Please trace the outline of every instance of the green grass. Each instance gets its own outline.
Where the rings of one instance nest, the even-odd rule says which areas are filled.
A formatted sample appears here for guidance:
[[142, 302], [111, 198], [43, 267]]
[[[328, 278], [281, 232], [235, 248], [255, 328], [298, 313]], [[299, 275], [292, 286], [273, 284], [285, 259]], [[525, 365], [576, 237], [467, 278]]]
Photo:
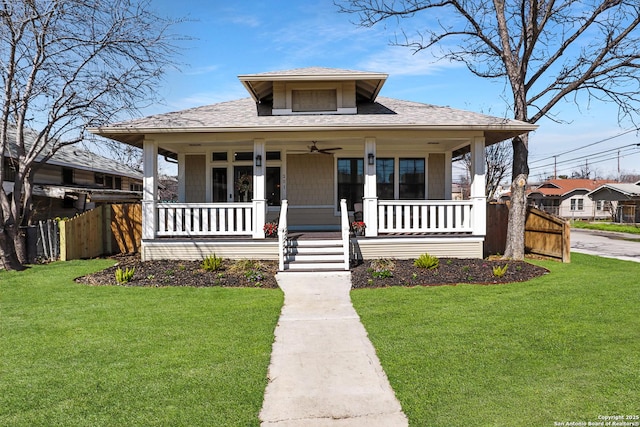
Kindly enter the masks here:
[[273, 334], [283, 299], [281, 291], [256, 289], [91, 287], [73, 283], [72, 278], [112, 265], [108, 260], [91, 260], [35, 266], [24, 272], [0, 272], [0, 426], [196, 426], [256, 426], [266, 384]]
[[572, 221], [571, 226], [572, 228], [587, 229], [607, 231], [617, 232], [621, 232], [635, 234], [640, 234], [640, 228], [634, 225], [630, 225], [610, 223], [593, 222], [577, 221]]
[[436, 287], [365, 289], [352, 291], [352, 300], [366, 327], [392, 385], [412, 426], [545, 426], [560, 422], [597, 422], [599, 415], [640, 415], [638, 400], [640, 393], [640, 264], [572, 253], [572, 263], [538, 262], [553, 273], [529, 282], [497, 286], [479, 286], [467, 285]]

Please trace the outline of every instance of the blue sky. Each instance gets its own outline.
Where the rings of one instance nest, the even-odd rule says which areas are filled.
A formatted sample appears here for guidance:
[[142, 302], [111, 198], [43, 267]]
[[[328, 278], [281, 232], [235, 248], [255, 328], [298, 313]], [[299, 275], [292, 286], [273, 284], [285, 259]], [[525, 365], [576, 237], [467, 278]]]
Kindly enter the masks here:
[[[176, 32], [193, 38], [180, 42], [182, 70], [168, 72], [160, 89], [165, 103], [143, 110], [144, 115], [160, 113], [246, 97], [247, 93], [238, 80], [237, 75], [314, 66], [330, 67], [389, 73], [389, 77], [380, 95], [480, 112], [497, 116], [509, 116], [503, 82], [486, 80], [475, 77], [460, 64], [438, 63], [426, 52], [415, 54], [409, 49], [389, 45], [399, 27], [393, 22], [371, 28], [358, 27], [351, 22], [357, 17], [339, 13], [331, 0], [245, 0], [241, 2], [184, 0], [152, 0], [152, 6], [162, 15], [176, 17], [184, 16], [189, 19], [177, 27]], [[530, 138], [531, 179], [537, 179], [545, 173], [553, 173], [553, 155], [557, 155], [558, 174], [568, 174], [586, 160], [599, 176], [617, 175], [618, 168], [617, 151], [620, 146], [620, 163], [622, 171], [640, 173], [640, 139], [634, 131], [617, 137], [631, 127], [630, 123], [618, 125], [617, 109], [610, 105], [582, 105], [579, 109], [572, 101], [557, 105], [553, 112], [568, 124], [558, 124], [548, 120], [538, 121], [539, 129]], [[582, 156], [587, 159], [570, 160]]]

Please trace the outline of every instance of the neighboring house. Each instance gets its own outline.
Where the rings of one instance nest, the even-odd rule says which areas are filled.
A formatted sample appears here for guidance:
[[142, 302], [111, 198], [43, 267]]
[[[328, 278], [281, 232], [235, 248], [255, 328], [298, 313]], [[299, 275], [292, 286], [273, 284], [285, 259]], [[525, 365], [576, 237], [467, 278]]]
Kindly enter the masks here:
[[[144, 149], [144, 177], [142, 259], [176, 258], [199, 259], [210, 254], [232, 258], [280, 259], [280, 268], [321, 268], [301, 262], [305, 241], [296, 239], [298, 231], [340, 231], [336, 248], [322, 247], [326, 268], [348, 268], [350, 257], [374, 258], [385, 257], [408, 258], [427, 252], [438, 256], [482, 257], [486, 222], [486, 204], [484, 174], [484, 147], [536, 129], [536, 125], [487, 115], [377, 96], [388, 76], [381, 73], [322, 68], [309, 68], [238, 76], [252, 97], [114, 124], [91, 130], [97, 134]], [[156, 190], [158, 153], [178, 160], [178, 203], [160, 203]], [[470, 150], [473, 164], [470, 200], [452, 201], [452, 158]], [[359, 210], [367, 227], [363, 237], [349, 237], [349, 219]], [[279, 239], [265, 239], [264, 221], [280, 221]], [[339, 262], [327, 255], [340, 251]], [[317, 247], [328, 243], [312, 242]]]
[[568, 219], [611, 219], [611, 207], [610, 203], [600, 202], [594, 202], [586, 194], [602, 185], [613, 182], [609, 180], [574, 179], [551, 179], [544, 182], [528, 193], [528, 197], [530, 205], [549, 213]]
[[612, 208], [612, 212], [615, 212], [615, 220], [619, 222], [630, 223], [640, 223], [640, 181], [634, 183], [609, 183], [602, 185], [588, 193], [587, 196], [596, 203], [603, 204], [609, 204]]
[[[80, 148], [76, 145], [70, 145], [62, 148], [48, 161], [37, 170], [34, 175], [33, 197], [34, 209], [32, 220], [39, 220], [58, 217], [71, 217], [102, 204], [139, 202], [142, 197], [142, 173], [108, 158]], [[16, 164], [14, 159], [15, 145], [10, 142], [9, 148], [5, 153], [4, 179], [3, 184], [6, 193], [10, 195], [13, 191]], [[33, 130], [26, 132], [27, 144], [30, 137], [34, 137]]]

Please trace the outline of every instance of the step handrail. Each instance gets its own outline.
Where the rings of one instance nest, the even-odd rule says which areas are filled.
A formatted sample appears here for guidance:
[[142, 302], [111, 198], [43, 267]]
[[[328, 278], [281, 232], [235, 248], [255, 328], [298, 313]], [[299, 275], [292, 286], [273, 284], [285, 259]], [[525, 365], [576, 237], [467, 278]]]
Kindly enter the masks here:
[[279, 270], [284, 272], [285, 263], [285, 259], [287, 255], [285, 252], [288, 250], [287, 245], [287, 241], [288, 237], [287, 235], [288, 231], [287, 218], [288, 202], [286, 199], [281, 201], [280, 214], [278, 224], [278, 242], [279, 264]]
[[350, 268], [350, 229], [346, 199], [340, 199], [341, 222], [342, 240], [343, 244], [344, 256], [344, 268], [347, 272]]

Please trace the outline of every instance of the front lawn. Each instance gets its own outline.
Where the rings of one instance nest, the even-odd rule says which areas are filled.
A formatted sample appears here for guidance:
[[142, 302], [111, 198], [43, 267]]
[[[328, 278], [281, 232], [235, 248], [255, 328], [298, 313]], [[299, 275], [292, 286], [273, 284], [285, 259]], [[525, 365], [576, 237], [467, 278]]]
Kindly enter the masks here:
[[639, 416], [640, 376], [640, 264], [572, 253], [572, 263], [535, 262], [551, 270], [551, 274], [525, 283], [487, 286], [467, 285], [432, 287], [361, 289], [352, 291], [352, 300], [366, 327], [392, 385], [412, 426], [551, 426], [555, 423], [598, 422], [600, 416], [628, 415]]
[[74, 283], [72, 278], [102, 269], [114, 263], [108, 260], [91, 260], [35, 266], [22, 273], [0, 271], [0, 426], [157, 426], [161, 425], [256, 426], [266, 384], [273, 334], [283, 300], [280, 290], [169, 287], [165, 288], [93, 287]]
[[620, 224], [604, 222], [595, 222], [575, 221], [571, 221], [571, 227], [579, 229], [585, 229], [607, 231], [616, 232], [620, 232], [634, 234], [640, 234], [640, 228], [635, 225], [631, 224]]

